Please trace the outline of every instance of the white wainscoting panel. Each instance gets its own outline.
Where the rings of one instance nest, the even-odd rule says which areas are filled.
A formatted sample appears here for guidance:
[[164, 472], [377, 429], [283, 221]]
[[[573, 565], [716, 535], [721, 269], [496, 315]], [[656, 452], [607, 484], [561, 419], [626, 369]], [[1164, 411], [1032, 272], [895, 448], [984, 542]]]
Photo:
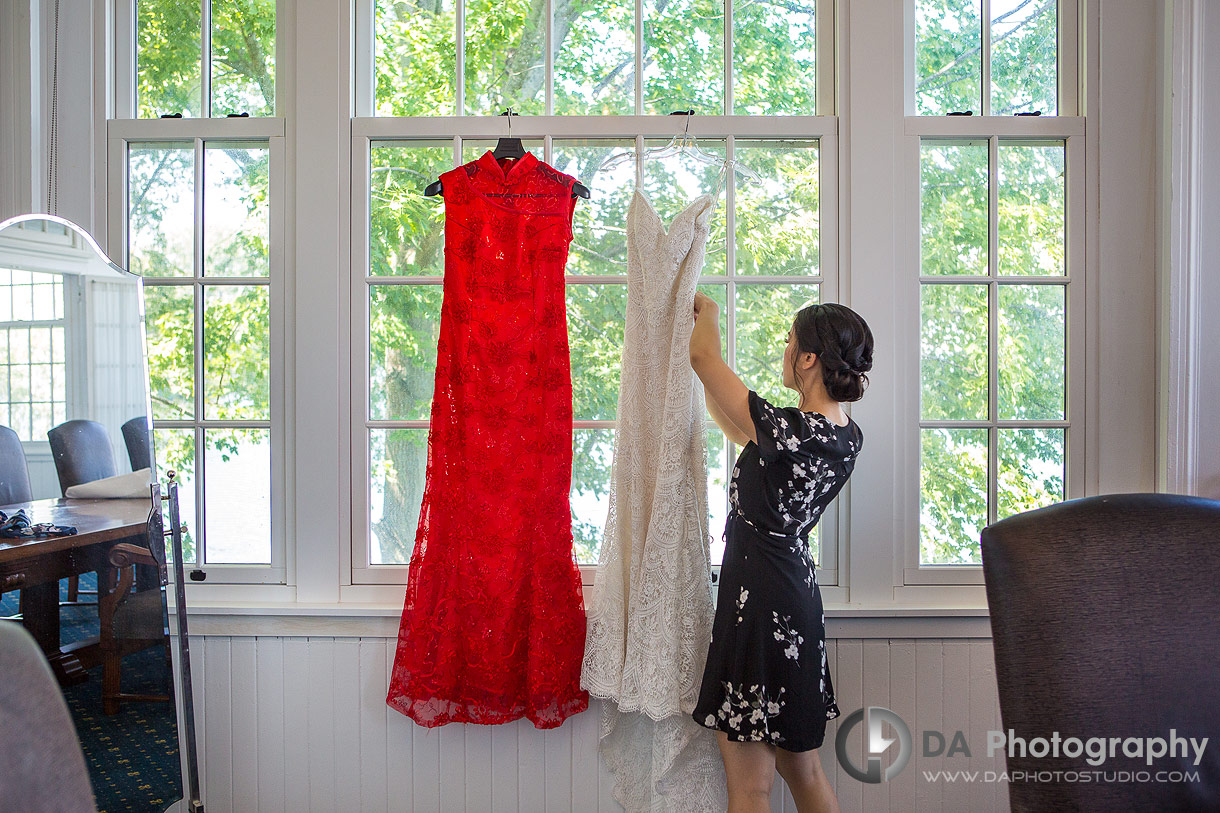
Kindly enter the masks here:
[[[384, 811], [499, 813], [609, 813], [622, 810], [612, 797], [612, 779], [597, 756], [599, 710], [596, 705], [555, 729], [539, 731], [526, 721], [499, 726], [449, 725], [434, 729], [421, 728], [384, 704], [396, 640], [387, 638], [191, 636], [203, 800], [209, 813]], [[991, 639], [977, 638], [921, 639], [832, 639], [827, 642], [838, 703], [844, 716], [865, 705], [885, 706], [900, 715], [911, 729], [916, 754], [894, 780], [870, 786], [847, 776], [833, 755], [840, 718], [830, 723], [821, 756], [844, 813], [978, 813], [1008, 810], [1007, 783], [927, 777], [926, 772], [1004, 771], [1003, 755], [986, 756], [986, 731], [1001, 729]], [[924, 730], [944, 731], [947, 747], [955, 731], [962, 731], [972, 755], [922, 757]], [[796, 807], [778, 776], [771, 806], [774, 813], [794, 813]], [[859, 726], [847, 742], [863, 765], [864, 741]]]

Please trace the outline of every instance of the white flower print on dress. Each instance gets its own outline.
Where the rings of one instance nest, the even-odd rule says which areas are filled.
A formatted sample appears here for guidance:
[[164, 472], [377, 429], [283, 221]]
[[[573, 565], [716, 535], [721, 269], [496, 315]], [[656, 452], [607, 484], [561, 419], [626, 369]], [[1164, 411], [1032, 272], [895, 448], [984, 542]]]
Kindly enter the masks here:
[[777, 612], [773, 611], [773, 621], [777, 627], [772, 634], [776, 641], [787, 644], [783, 654], [788, 658], [799, 664], [798, 655], [799, 657], [798, 645], [804, 642], [803, 636], [790, 627], [791, 616], [786, 615], [781, 618]]
[[783, 742], [783, 736], [770, 730], [770, 720], [778, 716], [786, 702], [781, 698], [786, 691], [782, 686], [774, 696], [769, 696], [766, 687], [755, 684], [746, 689], [743, 684], [735, 686], [732, 682], [724, 681], [725, 699], [716, 715], [707, 715], [703, 722], [709, 727], [720, 728], [718, 721], [726, 724], [734, 732], [741, 734], [743, 739], [751, 741], [765, 741], [773, 744]]
[[749, 595], [749, 591], [743, 587], [740, 590], [739, 596], [736, 602], [737, 612], [737, 622], [741, 623], [743, 619], [742, 612]]

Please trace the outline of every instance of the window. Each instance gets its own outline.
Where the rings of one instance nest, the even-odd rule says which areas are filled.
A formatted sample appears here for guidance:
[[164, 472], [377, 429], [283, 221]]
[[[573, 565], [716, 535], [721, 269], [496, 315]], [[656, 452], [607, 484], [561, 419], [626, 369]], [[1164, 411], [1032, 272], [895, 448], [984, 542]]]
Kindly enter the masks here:
[[192, 3], [175, 0], [135, 0], [136, 117], [145, 118], [180, 115], [186, 117], [269, 116], [275, 113], [275, 0], [198, 0]]
[[[422, 496], [443, 278], [443, 203], [421, 191], [443, 171], [476, 158], [512, 129], [529, 151], [589, 186], [593, 199], [577, 201], [566, 287], [574, 401], [572, 505], [575, 552], [590, 582], [607, 513], [626, 300], [625, 214], [641, 169], [644, 191], [666, 221], [719, 180], [715, 166], [673, 159], [638, 164], [638, 154], [683, 132], [685, 110], [701, 150], [736, 161], [762, 177], [756, 185], [736, 174], [721, 192], [699, 288], [721, 304], [725, 356], [748, 384], [773, 401], [794, 403], [777, 382], [789, 316], [809, 301], [845, 301], [881, 334], [870, 393], [851, 410], [866, 432], [866, 451], [849, 488], [817, 525], [818, 576], [829, 604], [953, 606], [983, 602], [977, 537], [981, 526], [1016, 511], [1085, 494], [1100, 465], [1084, 454], [1096, 290], [1085, 256], [1086, 137], [1081, 79], [1083, 22], [1099, 27], [1103, 12], [1074, 0], [894, 0], [892, 15], [842, 1], [721, 3], [710, 0], [541, 0], [528, 8], [473, 0], [361, 0], [312, 10], [277, 32], [274, 2], [117, 0], [115, 119], [107, 123], [110, 253], [147, 280], [158, 441], [189, 480], [192, 557], [208, 572], [205, 595], [394, 604], [407, 574]], [[738, 452], [709, 420], [709, 526], [717, 562], [731, 467]], [[346, 433], [322, 480], [303, 482], [298, 451], [332, 428], [336, 412]], [[317, 163], [340, 194], [304, 203], [296, 168]], [[316, 347], [315, 319], [341, 331], [334, 358], [295, 358], [301, 347]], [[257, 503], [260, 519], [237, 537], [221, 523]], [[305, 401], [314, 382], [345, 387], [325, 408]], [[290, 110], [297, 135], [290, 160], [278, 111]], [[230, 488], [242, 467], [258, 470], [259, 488]], [[297, 77], [325, 77], [334, 86], [295, 88]], [[199, 34], [159, 37], [156, 25]], [[334, 516], [323, 534], [308, 522]], [[285, 410], [286, 391], [303, 401]]]
[[0, 268], [0, 423], [13, 429], [22, 441], [45, 443], [47, 431], [65, 420], [68, 395], [65, 367], [64, 277], [59, 274], [19, 269]]
[[[1060, 38], [1060, 3], [1055, 0], [916, 0], [916, 112], [922, 115], [945, 115], [969, 111], [976, 115], [1059, 115], [1060, 64], [1071, 67], [1058, 59]], [[1069, 70], [1065, 81], [1072, 82], [1075, 75]], [[1075, 5], [1064, 0], [1065, 12]]]
[[[1060, 81], [1075, 58], [1075, 42], [1064, 43], [1063, 30], [1074, 30], [1075, 4], [1062, 0], [915, 0], [915, 84], [906, 131], [913, 145], [912, 165], [918, 167], [917, 242], [919, 293], [918, 534], [907, 555], [906, 582], [976, 580], [953, 566], [980, 565], [979, 536], [983, 527], [1008, 515], [1061, 501], [1081, 487], [1079, 355], [1080, 329], [1081, 224], [1082, 118], [1055, 115], [1074, 106], [1075, 95]], [[983, 110], [981, 120], [960, 115]]]
[[[574, 404], [572, 502], [575, 552], [591, 579], [607, 514], [626, 294], [625, 216], [634, 189], [639, 152], [666, 143], [686, 122], [664, 114], [695, 109], [689, 125], [703, 151], [739, 162], [762, 177], [761, 183], [728, 182], [715, 216], [700, 288], [720, 303], [726, 354], [748, 383], [766, 397], [788, 404], [791, 395], [778, 384], [784, 336], [795, 311], [837, 289], [835, 198], [821, 193], [835, 184], [835, 119], [814, 114], [831, 111], [833, 82], [817, 83], [817, 75], [831, 75], [833, 27], [828, 3], [741, 4], [726, 32], [724, 4], [699, 0], [670, 4], [641, 0], [638, 11], [644, 29], [635, 37], [636, 4], [609, 0], [547, 4], [552, 26], [501, 5], [479, 2], [427, 5], [379, 0], [363, 8], [373, 19], [355, 30], [372, 32], [367, 48], [357, 39], [357, 118], [353, 124], [353, 221], [368, 224], [353, 241], [353, 430], [354, 476], [353, 582], [403, 582], [414, 540], [423, 488], [443, 275], [443, 204], [420, 193], [441, 172], [478, 157], [509, 131], [503, 112], [512, 106], [512, 130], [534, 154], [591, 187], [592, 200], [578, 202], [567, 270], [567, 301]], [[718, 188], [718, 166], [669, 158], [643, 164], [644, 190], [666, 223], [699, 194]], [[709, 420], [709, 490], [714, 562], [719, 562], [730, 466], [737, 453]], [[833, 581], [837, 531], [833, 514], [821, 523], [823, 580]]]
[[[119, 117], [110, 125], [110, 188], [112, 219], [111, 250], [129, 270], [143, 276], [156, 457], [162, 483], [171, 468], [178, 475], [186, 558], [213, 581], [279, 582], [286, 577], [280, 526], [282, 488], [271, 476], [282, 454], [280, 377], [282, 336], [279, 325], [282, 236], [274, 216], [281, 205], [283, 121], [275, 118], [275, 0], [207, 0], [193, 4], [149, 0], [122, 3], [135, 25], [130, 39], [119, 39], [118, 64], [136, 65], [116, 96]], [[124, 58], [123, 43], [132, 49], [132, 60]]]

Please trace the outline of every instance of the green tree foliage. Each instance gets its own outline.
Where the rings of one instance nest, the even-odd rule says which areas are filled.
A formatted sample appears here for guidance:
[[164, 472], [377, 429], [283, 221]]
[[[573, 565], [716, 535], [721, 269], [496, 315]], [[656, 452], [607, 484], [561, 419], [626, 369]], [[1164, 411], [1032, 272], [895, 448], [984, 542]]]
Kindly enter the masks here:
[[[722, 203], [715, 213], [701, 288], [722, 304], [722, 336], [733, 305], [738, 371], [748, 384], [773, 401], [792, 404], [794, 395], [779, 384], [784, 335], [797, 308], [820, 298], [817, 286], [748, 282], [748, 277], [821, 273], [817, 143], [736, 141], [737, 158], [764, 178], [760, 185], [738, 184], [735, 235], [728, 235]], [[443, 275], [443, 205], [420, 194], [423, 186], [454, 165], [452, 142], [375, 142], [371, 150], [369, 266], [352, 271], [385, 278], [370, 286], [369, 416], [373, 420], [427, 420], [430, 414]], [[621, 281], [569, 285], [568, 312], [575, 416], [579, 419], [614, 418], [625, 306], [626, 218], [635, 185], [632, 163], [605, 169], [607, 159], [634, 148], [630, 141], [555, 140], [552, 164], [593, 188], [593, 200], [578, 202], [568, 274], [619, 277]], [[921, 444], [921, 531], [924, 561], [976, 562], [978, 531], [987, 519], [987, 477], [996, 478], [998, 515], [1063, 498], [1063, 429], [925, 429]], [[374, 25], [376, 113], [385, 116], [453, 115], [456, 111], [455, 5], [451, 0], [376, 0]], [[634, 112], [633, 4], [624, 0], [552, 0], [553, 110], [560, 114], [627, 115]], [[761, 0], [734, 4], [734, 112], [769, 115], [815, 113], [813, 2]], [[542, 0], [468, 0], [463, 113], [545, 112], [545, 4]], [[723, 111], [723, 6], [713, 0], [644, 0], [643, 112]], [[1005, 284], [995, 311], [999, 353], [998, 418], [1062, 419], [1065, 299], [1061, 286]], [[921, 340], [921, 416], [926, 419], [988, 418], [986, 286], [924, 285]], [[924, 147], [921, 266], [923, 275], [985, 274], [988, 266], [987, 145], [944, 142]], [[1063, 144], [1001, 143], [997, 264], [1005, 276], [1063, 274]], [[917, 107], [923, 114], [982, 108], [979, 0], [917, 0]], [[243, 417], [265, 414], [266, 364], [264, 289], [250, 289], [205, 313], [207, 365], [205, 409]], [[996, 114], [1032, 108], [1054, 113], [1054, 0], [992, 0], [992, 98]], [[274, 105], [272, 0], [216, 0], [213, 10], [214, 107], [218, 115], [237, 105], [267, 115]], [[412, 549], [427, 457], [427, 428], [371, 429], [369, 440], [374, 562], [406, 562]], [[199, 53], [198, 8], [163, 0], [140, 0], [140, 115], [176, 111], [198, 115]], [[174, 275], [191, 249], [165, 225], [174, 195], [193, 171], [184, 154], [164, 149], [133, 169], [133, 235], [155, 234], [132, 259], [144, 274]], [[193, 413], [193, 303], [173, 286], [157, 286], [148, 297], [156, 415], [184, 418]], [[608, 494], [613, 436], [608, 429], [574, 430], [573, 492], [575, 542], [580, 560], [595, 562], [604, 518], [593, 507]], [[688, 160], [649, 161], [643, 191], [667, 223], [699, 193], [718, 188], [717, 169]], [[225, 274], [241, 274], [266, 248], [246, 234], [208, 260]], [[265, 169], [234, 158], [233, 184], [251, 213], [265, 202]], [[733, 304], [724, 281], [727, 239], [735, 240], [738, 280]], [[172, 461], [191, 472], [195, 449], [184, 432]], [[987, 472], [988, 431], [997, 433], [998, 472]], [[462, 160], [469, 160], [491, 144], [466, 142]], [[700, 148], [724, 156], [724, 143], [701, 139]], [[721, 487], [724, 465], [713, 461]]]

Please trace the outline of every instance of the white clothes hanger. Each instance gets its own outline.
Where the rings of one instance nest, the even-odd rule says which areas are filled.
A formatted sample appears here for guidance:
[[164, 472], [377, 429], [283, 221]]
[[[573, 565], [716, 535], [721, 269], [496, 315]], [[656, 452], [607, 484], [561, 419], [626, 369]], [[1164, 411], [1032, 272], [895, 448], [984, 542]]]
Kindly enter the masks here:
[[[682, 115], [686, 117], [686, 122], [683, 132], [674, 135], [669, 142], [662, 146], [648, 149], [639, 155], [640, 160], [637, 164], [637, 183], [642, 186], [643, 161], [658, 160], [678, 155], [683, 155], [703, 164], [721, 167], [717, 185], [717, 193], [722, 188], [730, 170], [737, 172], [749, 182], [761, 183], [761, 176], [735, 159], [728, 159], [707, 153], [699, 147], [696, 138], [689, 133], [690, 120], [694, 113], [692, 110], [674, 112], [669, 115]], [[599, 170], [608, 170], [637, 158], [637, 152], [633, 150], [610, 156], [599, 166]]]

